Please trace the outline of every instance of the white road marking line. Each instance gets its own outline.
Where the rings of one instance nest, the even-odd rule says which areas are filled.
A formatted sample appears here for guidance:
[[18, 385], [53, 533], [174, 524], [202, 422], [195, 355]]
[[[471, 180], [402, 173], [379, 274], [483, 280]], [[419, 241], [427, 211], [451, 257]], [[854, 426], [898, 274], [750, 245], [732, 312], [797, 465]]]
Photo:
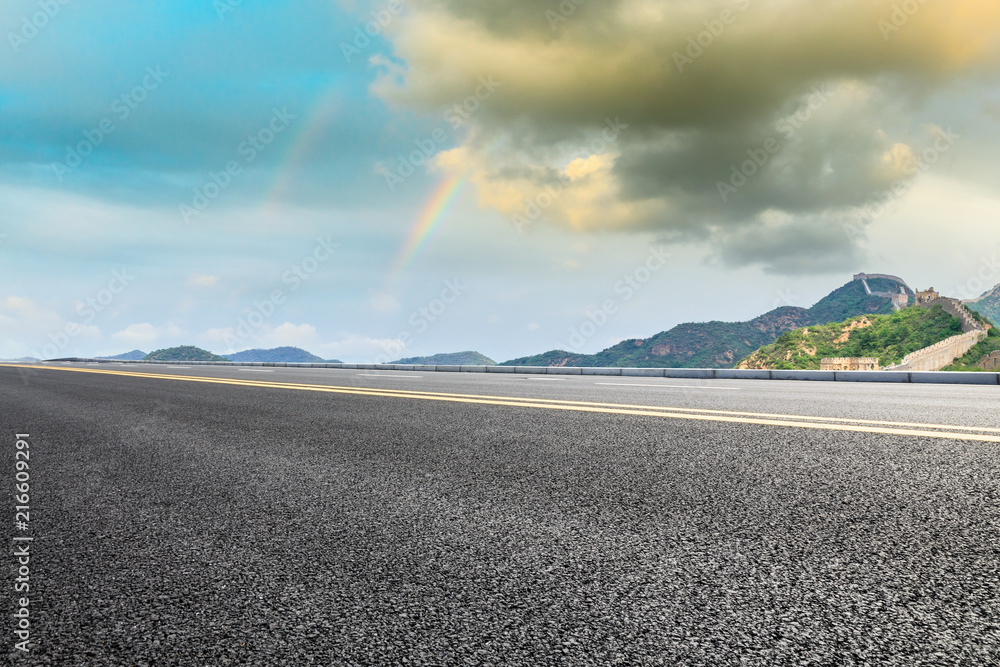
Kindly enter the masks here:
[[240, 368], [236, 370], [238, 370], [244, 372], [274, 372], [273, 370], [267, 369], [260, 369], [244, 368]]
[[546, 378], [530, 377], [524, 378], [528, 380], [543, 381], [566, 381], [566, 378]]
[[669, 388], [715, 390], [728, 390], [739, 391], [743, 389], [734, 387], [717, 387], [699, 386], [677, 385], [644, 384], [632, 383], [614, 383], [597, 382], [596, 385], [615, 386], [658, 388]]
[[[664, 406], [635, 406], [549, 399], [521, 399], [513, 397], [465, 395], [390, 389], [377, 389], [361, 387], [343, 387], [256, 381], [241, 381], [233, 379], [74, 368], [12, 364], [0, 364], [0, 367], [22, 368], [123, 376], [139, 378], [235, 385], [260, 388], [297, 390], [401, 399], [428, 400], [459, 403], [570, 411], [598, 414], [613, 414], [696, 421], [758, 425], [844, 432], [863, 433], [970, 441], [1000, 443], [1000, 436], [974, 433], [947, 432], [940, 429], [954, 429], [964, 431], [987, 431], [1000, 434], [1000, 429], [951, 425], [917, 424], [901, 422], [878, 422], [840, 418], [729, 412]], [[867, 424], [881, 424], [892, 428], [875, 428]]]
[[368, 374], [358, 373], [357, 376], [365, 377], [388, 378], [395, 378], [416, 379], [422, 376], [406, 375], [391, 375], [376, 373], [372, 374]]
[[166, 368], [173, 369], [189, 369], [192, 367], [178, 366], [166, 366]]

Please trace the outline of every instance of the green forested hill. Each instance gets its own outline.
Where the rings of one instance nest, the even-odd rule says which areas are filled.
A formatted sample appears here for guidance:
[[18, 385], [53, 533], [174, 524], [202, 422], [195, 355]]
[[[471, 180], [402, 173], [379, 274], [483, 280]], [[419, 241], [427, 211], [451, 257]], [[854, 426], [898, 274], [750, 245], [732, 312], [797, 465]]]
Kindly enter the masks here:
[[494, 366], [498, 364], [495, 361], [478, 352], [472, 351], [438, 354], [428, 357], [414, 357], [391, 362], [395, 364], [432, 365], [477, 365]]
[[[873, 295], [868, 295], [860, 281], [853, 281], [832, 292], [809, 309], [812, 324], [820, 324], [838, 322], [863, 314], [888, 314], [893, 312], [891, 300]], [[866, 280], [874, 292], [897, 293], [902, 285], [897, 282], [881, 278]], [[912, 304], [914, 295], [911, 290], [906, 289]]]
[[103, 357], [97, 357], [100, 359], [104, 359], [124, 361], [135, 361], [144, 359], [148, 354], [139, 350], [133, 350], [133, 351], [113, 356]]
[[325, 360], [301, 348], [284, 346], [270, 349], [252, 349], [226, 355], [227, 359], [236, 362], [269, 362], [292, 363], [323, 363]]
[[[891, 299], [867, 294], [861, 281], [852, 281], [832, 292], [810, 308], [782, 307], [747, 322], [714, 322], [682, 324], [647, 339], [627, 340], [593, 355], [581, 354], [558, 350], [507, 361], [502, 365], [535, 366], [720, 368], [730, 367], [762, 346], [773, 342], [783, 332], [814, 324], [837, 322], [863, 314], [885, 314], [893, 312]], [[872, 291], [898, 292], [901, 284], [885, 279], [868, 279]]]
[[158, 350], [151, 353], [142, 360], [147, 361], [175, 361], [179, 362], [190, 361], [229, 361], [225, 358], [214, 354], [205, 350], [192, 346], [181, 346], [172, 348]]
[[739, 367], [781, 370], [794, 369], [818, 370], [824, 357], [876, 357], [882, 367], [900, 362], [906, 355], [962, 332], [961, 322], [938, 306], [931, 309], [911, 307], [889, 315], [861, 316], [837, 323], [810, 326], [781, 334], [774, 343], [763, 347], [741, 362]]
[[994, 323], [1000, 324], [1000, 285], [998, 285], [977, 299], [966, 304], [969, 308], [979, 313], [987, 319]]

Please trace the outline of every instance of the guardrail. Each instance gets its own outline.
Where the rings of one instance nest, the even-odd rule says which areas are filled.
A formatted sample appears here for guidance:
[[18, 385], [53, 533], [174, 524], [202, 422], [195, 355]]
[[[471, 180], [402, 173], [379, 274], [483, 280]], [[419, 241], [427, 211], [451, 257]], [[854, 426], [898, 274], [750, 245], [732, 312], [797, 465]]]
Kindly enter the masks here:
[[659, 377], [677, 379], [728, 379], [847, 382], [941, 384], [1000, 385], [1000, 373], [990, 372], [898, 371], [842, 371], [710, 369], [574, 367], [499, 366], [425, 365], [267, 362], [128, 361], [97, 359], [70, 358], [42, 362], [169, 365], [316, 368], [351, 370], [523, 374], [646, 377]]

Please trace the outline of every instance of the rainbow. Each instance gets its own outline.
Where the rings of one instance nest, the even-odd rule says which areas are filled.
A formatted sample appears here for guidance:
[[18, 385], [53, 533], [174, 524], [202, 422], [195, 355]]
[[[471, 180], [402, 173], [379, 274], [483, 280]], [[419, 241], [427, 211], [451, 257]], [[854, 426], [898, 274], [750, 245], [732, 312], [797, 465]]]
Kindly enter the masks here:
[[396, 257], [389, 274], [388, 282], [392, 282], [405, 268], [437, 230], [445, 219], [456, 201], [466, 182], [464, 177], [452, 176], [443, 180], [435, 189], [409, 233], [406, 241]]
[[[466, 177], [450, 176], [440, 183], [427, 202], [422, 212], [411, 229], [406, 242], [398, 254], [387, 277], [386, 285], [391, 285], [444, 221], [467, 181]], [[499, 135], [485, 150], [485, 155], [490, 155], [510, 139], [506, 135]]]
[[[335, 87], [316, 99], [300, 120], [293, 121], [295, 135], [289, 142], [280, 162], [281, 166], [270, 188], [264, 193], [262, 207], [276, 215], [283, 211], [285, 202], [293, 188], [298, 169], [307, 164], [311, 153], [322, 140], [324, 134], [335, 122], [343, 107], [341, 96]], [[395, 257], [386, 281], [387, 285], [392, 284], [441, 226], [467, 182], [466, 178], [459, 176], [450, 176], [441, 181], [431, 195], [409, 232], [406, 241]], [[510, 138], [501, 135], [486, 148], [485, 153], [489, 155]]]
[[335, 122], [342, 107], [339, 90], [332, 88], [314, 102], [308, 111], [304, 112], [302, 118], [293, 120], [291, 130], [294, 134], [278, 163], [280, 167], [271, 188], [264, 195], [263, 208], [273, 211], [280, 211], [292, 188], [297, 170], [307, 163], [310, 154], [322, 139], [324, 134]]

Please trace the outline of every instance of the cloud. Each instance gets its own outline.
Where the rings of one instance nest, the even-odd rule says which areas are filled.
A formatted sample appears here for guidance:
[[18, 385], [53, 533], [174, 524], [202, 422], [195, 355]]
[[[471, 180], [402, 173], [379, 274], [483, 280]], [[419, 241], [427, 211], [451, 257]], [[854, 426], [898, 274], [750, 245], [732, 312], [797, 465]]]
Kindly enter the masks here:
[[201, 335], [214, 350], [230, 353], [252, 348], [299, 347], [306, 349], [314, 349], [323, 343], [318, 333], [316, 327], [308, 323], [296, 324], [286, 322], [274, 327], [266, 323], [258, 328], [248, 330], [235, 327], [209, 329]]
[[195, 288], [208, 288], [216, 286], [218, 284], [219, 280], [218, 276], [208, 275], [190, 275], [187, 280], [187, 286]]
[[392, 295], [386, 292], [380, 291], [373, 293], [370, 299], [370, 308], [376, 312], [383, 313], [389, 313], [397, 311], [400, 307], [399, 301]]
[[9, 296], [0, 301], [0, 336], [7, 337], [0, 340], [0, 357], [15, 358], [26, 356], [52, 358], [84, 354], [79, 344], [91, 344], [102, 335], [100, 329], [85, 318], [66, 319], [56, 311], [41, 305], [28, 298], [16, 296]]
[[202, 337], [213, 351], [221, 353], [230, 353], [252, 348], [270, 348], [288, 346], [299, 347], [324, 358], [372, 362], [373, 360], [386, 357], [394, 359], [404, 356], [405, 343], [397, 339], [379, 339], [341, 331], [333, 338], [321, 335], [316, 327], [308, 323], [296, 324], [286, 322], [276, 327], [262, 326], [248, 338], [240, 338], [236, 328], [212, 329], [205, 332]]
[[[468, 131], [460, 146], [436, 156], [435, 168], [468, 178], [477, 188], [481, 205], [528, 224], [544, 221], [581, 232], [651, 230], [676, 241], [723, 241], [716, 257], [741, 264], [744, 254], [726, 250], [725, 239], [754, 238], [757, 258], [770, 270], [790, 270], [799, 265], [783, 260], [785, 251], [831, 239], [830, 226], [906, 175], [906, 155], [917, 153], [933, 138], [918, 112], [958, 79], [975, 85], [997, 71], [1000, 5], [984, 0], [921, 4], [915, 13], [900, 15], [895, 0], [847, 0], [821, 4], [780, 0], [620, 0], [603, 3], [469, 3], [456, 0], [426, 0], [415, 5], [411, 17], [388, 27], [399, 61], [376, 60], [382, 71], [372, 90], [391, 104], [429, 111], [449, 107], [476, 91], [486, 77], [496, 89], [467, 120]], [[793, 216], [773, 243], [768, 242], [763, 214], [775, 211]], [[837, 265], [857, 254], [846, 248]]]
[[[411, 19], [390, 26], [398, 54], [407, 66], [378, 80], [375, 90], [391, 101], [437, 108], [467, 97], [484, 74], [494, 77], [502, 86], [479, 113], [508, 121], [528, 116], [555, 136], [559, 127], [590, 126], [617, 115], [640, 127], [678, 128], [729, 125], [751, 115], [768, 114], [818, 82], [839, 79], [869, 80], [883, 74], [939, 84], [943, 77], [995, 64], [1000, 7], [988, 0], [960, 0], [926, 5], [888, 40], [882, 37], [877, 23], [892, 17], [896, 0], [847, 0], [823, 4], [777, 0], [693, 2], [689, 0], [636, 0], [586, 4], [554, 30], [547, 29], [546, 7], [524, 0], [502, 10], [475, 3], [430, 0], [418, 3]], [[709, 42], [686, 70], [678, 69], [677, 60], [724, 10], [732, 11], [736, 19], [717, 36], [707, 35]], [[504, 11], [506, 28], [498, 26], [494, 13]]]
[[28, 298], [14, 296], [10, 296], [0, 302], [0, 331], [12, 331], [26, 326], [41, 330], [48, 329], [53, 330], [61, 327], [63, 323], [61, 317], [54, 311], [41, 307]]
[[578, 261], [573, 259], [567, 258], [563, 258], [555, 261], [555, 263], [558, 268], [571, 271], [576, 271], [581, 269], [583, 265]]
[[791, 275], [834, 273], [845, 273], [862, 261], [864, 253], [851, 242], [851, 238], [837, 220], [823, 219], [801, 221], [775, 211], [763, 213], [756, 222], [735, 230], [717, 233], [713, 238], [714, 260], [732, 267], [760, 266], [768, 273]]
[[174, 338], [183, 335], [183, 331], [178, 327], [172, 324], [168, 324], [162, 327], [157, 327], [149, 323], [135, 323], [118, 332], [111, 334], [111, 339], [117, 343], [137, 348], [148, 347], [162, 338]]
[[143, 346], [155, 341], [159, 335], [157, 329], [151, 324], [147, 323], [131, 324], [123, 330], [113, 333], [110, 337], [116, 341], [128, 345]]
[[406, 356], [407, 348], [405, 341], [398, 339], [381, 339], [349, 333], [341, 333], [341, 339], [322, 345], [317, 353], [326, 358], [338, 358], [344, 361], [366, 363], [391, 361]]
[[628, 201], [621, 198], [621, 184], [612, 172], [617, 156], [613, 153], [577, 157], [561, 168], [544, 165], [521, 164], [516, 166], [501, 163], [475, 147], [465, 146], [440, 154], [434, 163], [443, 171], [468, 178], [478, 187], [480, 205], [494, 209], [509, 217], [518, 229], [522, 231], [543, 216], [563, 221], [577, 231], [613, 228], [629, 228], [665, 211], [668, 203], [659, 199]]
[[274, 347], [289, 346], [295, 346], [299, 347], [311, 345], [319, 341], [316, 327], [306, 323], [295, 325], [289, 322], [285, 322], [267, 334], [267, 339]]

